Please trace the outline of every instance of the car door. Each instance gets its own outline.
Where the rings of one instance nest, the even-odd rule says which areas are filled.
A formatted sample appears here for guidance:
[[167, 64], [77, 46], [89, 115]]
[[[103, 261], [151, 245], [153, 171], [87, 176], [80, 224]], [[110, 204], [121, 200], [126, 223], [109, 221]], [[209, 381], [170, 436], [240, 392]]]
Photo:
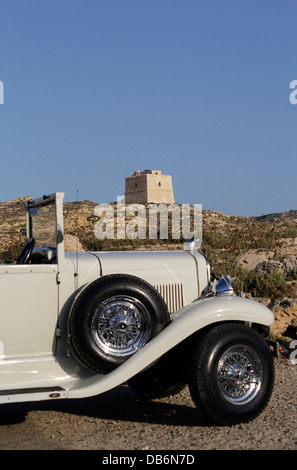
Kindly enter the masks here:
[[55, 337], [58, 309], [58, 293], [57, 274], [58, 268], [56, 264], [46, 265], [14, 265], [0, 265], [0, 359], [10, 359], [33, 358], [52, 355], [54, 351]]

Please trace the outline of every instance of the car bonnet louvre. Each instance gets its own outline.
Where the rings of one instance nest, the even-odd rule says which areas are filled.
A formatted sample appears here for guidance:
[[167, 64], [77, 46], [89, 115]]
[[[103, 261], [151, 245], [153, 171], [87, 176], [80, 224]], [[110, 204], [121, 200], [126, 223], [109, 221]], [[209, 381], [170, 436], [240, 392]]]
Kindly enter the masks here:
[[168, 284], [162, 284], [154, 285], [155, 288], [163, 298], [167, 306], [169, 313], [173, 313], [180, 309], [184, 307], [183, 292], [183, 285], [180, 283], [176, 283], [172, 284], [166, 283]]

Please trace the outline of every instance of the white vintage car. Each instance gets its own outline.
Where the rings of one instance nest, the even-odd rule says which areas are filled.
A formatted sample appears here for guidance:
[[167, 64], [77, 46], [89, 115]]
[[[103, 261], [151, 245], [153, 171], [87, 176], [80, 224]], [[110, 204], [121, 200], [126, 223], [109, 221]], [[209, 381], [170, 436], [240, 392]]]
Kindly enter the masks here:
[[273, 348], [267, 345], [267, 334], [274, 319], [271, 311], [254, 301], [234, 295], [229, 277], [224, 277], [214, 284], [210, 283], [210, 268], [207, 258], [201, 253], [192, 249], [176, 252], [101, 252], [65, 253], [63, 230], [63, 193], [56, 193], [26, 202], [27, 242], [15, 264], [0, 265], [0, 290], [1, 312], [0, 343], [0, 403], [5, 403], [89, 397], [100, 394], [122, 384], [128, 384], [135, 393], [150, 398], [176, 393], [188, 384], [194, 404], [219, 422], [229, 424], [250, 420], [259, 414], [269, 401], [274, 383]]

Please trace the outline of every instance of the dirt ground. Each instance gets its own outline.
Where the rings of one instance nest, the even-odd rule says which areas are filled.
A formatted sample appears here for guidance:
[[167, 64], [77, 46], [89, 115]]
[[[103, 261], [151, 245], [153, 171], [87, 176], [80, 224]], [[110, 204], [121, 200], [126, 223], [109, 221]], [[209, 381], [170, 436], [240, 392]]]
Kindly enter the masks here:
[[292, 365], [286, 358], [276, 362], [276, 380], [273, 396], [264, 412], [252, 422], [231, 427], [214, 425], [201, 416], [193, 404], [187, 388], [176, 396], [160, 400], [148, 401], [139, 398], [125, 385], [94, 398], [82, 400], [68, 400], [10, 405], [2, 405], [0, 417], [0, 450], [114, 450], [130, 451], [141, 450], [148, 451], [165, 450], [169, 451], [226, 450], [297, 450], [297, 365]]

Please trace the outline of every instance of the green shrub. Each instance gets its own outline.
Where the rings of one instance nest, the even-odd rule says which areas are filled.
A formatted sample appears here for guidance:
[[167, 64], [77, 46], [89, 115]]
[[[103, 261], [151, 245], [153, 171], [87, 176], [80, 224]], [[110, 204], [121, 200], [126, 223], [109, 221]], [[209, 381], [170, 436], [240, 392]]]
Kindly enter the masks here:
[[241, 268], [237, 268], [233, 269], [224, 265], [217, 270], [213, 270], [213, 276], [217, 279], [223, 275], [227, 274], [236, 279], [232, 284], [236, 294], [239, 295], [242, 293], [249, 294], [253, 297], [259, 297], [270, 298], [271, 300], [290, 295], [291, 288], [287, 281], [287, 277], [283, 274], [277, 271], [273, 271], [269, 273], [258, 273]]
[[15, 243], [7, 247], [6, 250], [0, 253], [0, 264], [10, 264], [15, 263], [20, 253], [22, 248], [21, 248], [19, 243]]

